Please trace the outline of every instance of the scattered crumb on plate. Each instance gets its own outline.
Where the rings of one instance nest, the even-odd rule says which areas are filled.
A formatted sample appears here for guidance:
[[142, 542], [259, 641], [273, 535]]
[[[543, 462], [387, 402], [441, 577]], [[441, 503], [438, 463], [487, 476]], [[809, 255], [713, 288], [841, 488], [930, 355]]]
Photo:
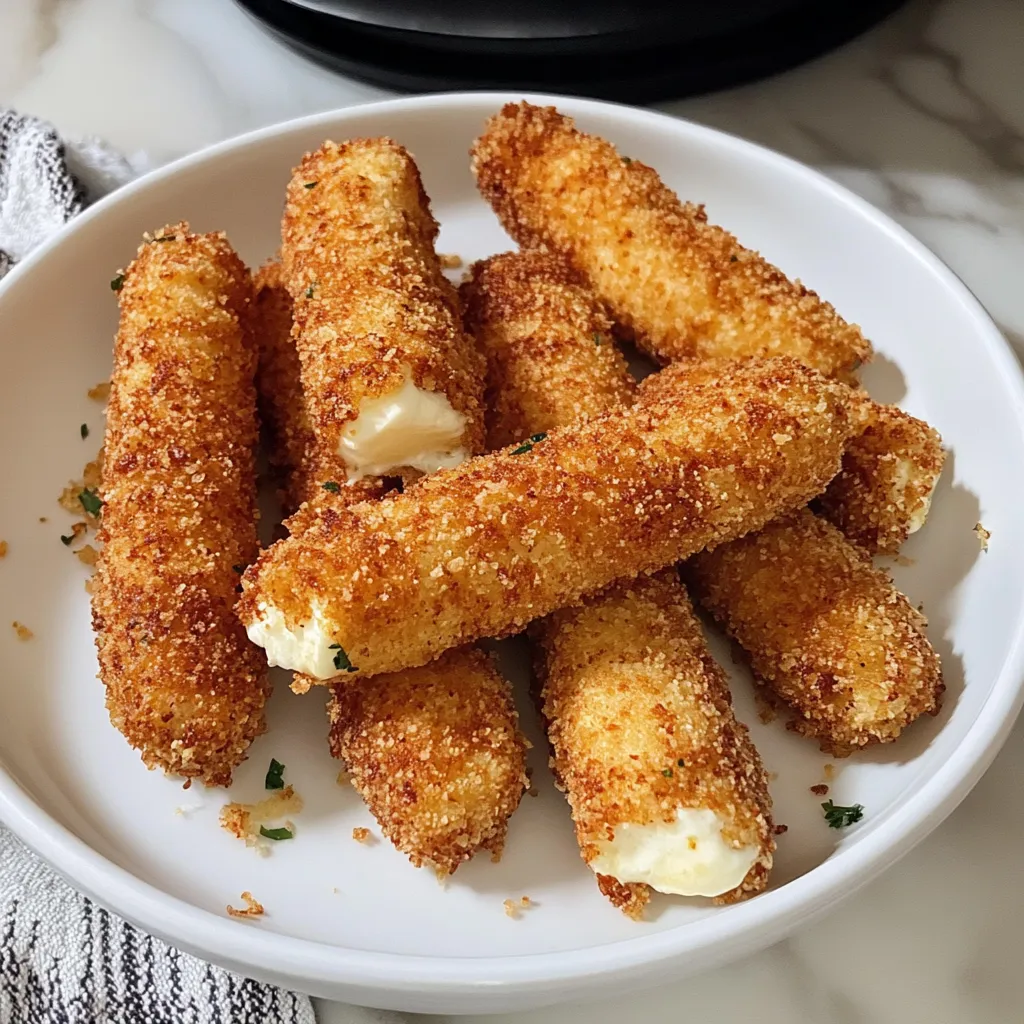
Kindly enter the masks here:
[[105, 401], [110, 397], [111, 385], [109, 381], [104, 381], [87, 390], [87, 396], [91, 399], [98, 401]]
[[360, 843], [366, 843], [371, 837], [371, 833], [369, 829], [365, 827], [356, 827], [352, 829], [352, 838]]
[[979, 540], [982, 551], [987, 551], [989, 547], [989, 540], [991, 536], [991, 532], [984, 527], [980, 521], [972, 528]]
[[901, 567], [913, 567], [916, 563], [915, 559], [902, 554], [896, 554], [894, 557], [894, 563]]
[[230, 905], [226, 905], [226, 911], [230, 917], [239, 918], [254, 918], [263, 916], [265, 912], [263, 905], [257, 901], [249, 891], [242, 891], [240, 898], [245, 904], [245, 908], [241, 910]]
[[788, 830], [788, 825], [782, 824], [778, 824], [774, 826], [773, 831], [776, 836], [785, 834]]
[[4, 558], [7, 554], [9, 549], [9, 545], [6, 541], [0, 540], [0, 559]]
[[[268, 844], [260, 836], [260, 826], [269, 826], [271, 822], [282, 819], [289, 814], [297, 814], [303, 810], [303, 799], [289, 785], [254, 804], [231, 802], [221, 808], [219, 819], [221, 827], [243, 841], [263, 856], [269, 852]], [[290, 831], [294, 831], [287, 822]]]
[[338, 773], [336, 780], [338, 785], [350, 785], [352, 777], [348, 770], [343, 768]]
[[518, 918], [521, 911], [531, 906], [532, 902], [530, 898], [524, 895], [519, 900], [507, 899], [503, 902], [504, 911], [507, 916], [511, 918]]
[[45, 523], [49, 522], [48, 517], [42, 516], [40, 517], [39, 518], [39, 522], [41, 523]]
[[827, 795], [829, 791], [829, 786], [825, 784], [817, 784], [810, 787], [810, 792], [816, 795], [821, 796]]
[[302, 695], [309, 691], [312, 687], [312, 683], [308, 677], [297, 673], [290, 684], [290, 688], [295, 694]]
[[32, 639], [34, 635], [33, 631], [21, 623], [16, 620], [12, 622], [12, 627], [20, 640], [25, 641]]
[[828, 780], [834, 779], [836, 773], [836, 769], [834, 765], [830, 763], [825, 763], [823, 770], [824, 777]]
[[87, 544], [75, 553], [77, 558], [84, 564], [91, 567], [95, 566], [99, 557], [99, 553], [91, 544]]
[[455, 269], [463, 266], [463, 259], [457, 254], [439, 254], [440, 265], [445, 269]]

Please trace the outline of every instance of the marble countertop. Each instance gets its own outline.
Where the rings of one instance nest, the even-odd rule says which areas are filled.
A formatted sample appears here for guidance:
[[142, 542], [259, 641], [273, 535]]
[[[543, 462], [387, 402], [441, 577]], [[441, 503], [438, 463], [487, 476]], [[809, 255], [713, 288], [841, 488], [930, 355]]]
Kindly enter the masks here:
[[[838, 53], [770, 81], [708, 97], [660, 104], [664, 110], [745, 136], [818, 167], [886, 210], [932, 247], [974, 290], [1024, 356], [1024, 7], [1013, 0], [913, 0], [899, 15]], [[1007, 1024], [1024, 1016], [1024, 981], [1020, 953], [1024, 932], [1024, 889], [1019, 880], [1024, 812], [1024, 729], [1020, 725], [988, 774], [959, 810], [922, 846], [826, 920], [761, 954], [718, 971], [599, 1006], [551, 1009], [490, 1019], [511, 1024], [594, 1024], [675, 1020], [900, 1024]], [[287, 118], [387, 96], [384, 91], [343, 78], [303, 60], [263, 33], [229, 0], [8, 0], [0, 3], [0, 104], [50, 119], [64, 134], [99, 135], [129, 153], [143, 152], [156, 164], [225, 137]], [[405, 1019], [395, 1015], [319, 1002], [321, 1024]]]

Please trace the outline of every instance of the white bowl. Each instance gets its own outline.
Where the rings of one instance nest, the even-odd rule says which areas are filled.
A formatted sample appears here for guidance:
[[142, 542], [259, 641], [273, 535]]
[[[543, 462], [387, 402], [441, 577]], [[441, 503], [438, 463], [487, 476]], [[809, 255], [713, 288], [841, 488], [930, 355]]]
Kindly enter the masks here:
[[[1021, 702], [1024, 556], [1017, 525], [1024, 499], [1024, 403], [1019, 368], [993, 324], [965, 287], [926, 249], [879, 212], [814, 171], [739, 139], [654, 113], [575, 99], [545, 99], [656, 168], [685, 198], [706, 202], [711, 217], [832, 301], [874, 341], [880, 355], [866, 376], [873, 393], [936, 424], [953, 451], [928, 526], [904, 548], [915, 564], [895, 567], [899, 583], [931, 618], [931, 634], [944, 659], [948, 691], [942, 715], [916, 725], [899, 743], [845, 761], [830, 794], [839, 803], [863, 803], [865, 820], [844, 832], [828, 829], [810, 786], [822, 780], [824, 758], [812, 743], [756, 718], [747, 679], [716, 640], [718, 654], [734, 674], [737, 705], [773, 773], [777, 820], [785, 824], [770, 892], [728, 909], [666, 896], [655, 899], [650, 921], [633, 923], [605, 903], [577, 853], [564, 800], [552, 789], [537, 731], [533, 756], [539, 793], [515, 813], [503, 862], [471, 862], [444, 888], [382, 842], [363, 846], [350, 839], [353, 826], [374, 824], [352, 789], [338, 786], [325, 742], [324, 691], [297, 698], [280, 685], [270, 707], [270, 732], [257, 741], [231, 792], [234, 799], [257, 799], [270, 757], [280, 760], [308, 806], [297, 819], [297, 837], [262, 859], [216, 826], [224, 792], [189, 790], [146, 770], [107, 720], [93, 651], [84, 568], [58, 540], [71, 521], [54, 500], [99, 444], [103, 414], [85, 390], [109, 375], [116, 310], [109, 279], [131, 257], [142, 231], [185, 217], [199, 230], [223, 229], [252, 265], [275, 251], [284, 184], [301, 153], [324, 139], [387, 133], [414, 151], [443, 230], [439, 248], [471, 260], [508, 247], [509, 242], [473, 188], [466, 151], [487, 115], [513, 96], [472, 94], [428, 97], [371, 105], [296, 121], [217, 146], [151, 174], [86, 212], [0, 285], [0, 437], [0, 535], [11, 547], [0, 567], [0, 818], [86, 894], [179, 947], [244, 973], [335, 999], [424, 1012], [504, 1011], [587, 997], [707, 968], [766, 946], [845, 898], [924, 838], [968, 793], [1004, 741]], [[268, 910], [260, 921], [229, 920], [223, 908], [250, 889]], [[526, 893], [537, 904], [516, 921], [505, 916], [502, 901]], [[524, 676], [523, 649], [512, 642], [506, 660], [513, 675]], [[32, 641], [19, 641], [8, 624], [16, 618], [36, 632]], [[980, 519], [993, 534], [984, 555], [972, 528]]]

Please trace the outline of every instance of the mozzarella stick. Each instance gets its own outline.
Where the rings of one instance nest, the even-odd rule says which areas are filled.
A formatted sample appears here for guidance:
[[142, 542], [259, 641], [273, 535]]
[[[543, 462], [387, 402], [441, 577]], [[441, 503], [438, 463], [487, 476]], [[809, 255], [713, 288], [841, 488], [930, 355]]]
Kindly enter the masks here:
[[479, 356], [463, 332], [454, 288], [443, 275], [434, 247], [438, 229], [411, 155], [388, 138], [327, 143], [305, 157], [289, 181], [282, 231], [283, 276], [294, 302], [295, 335], [311, 427], [322, 450], [340, 456], [351, 481], [368, 476], [413, 475], [455, 465], [482, 446], [481, 369]]
[[[448, 652], [430, 665], [381, 675], [352, 684], [336, 683], [329, 706], [331, 754], [343, 761], [353, 783], [389, 840], [417, 866], [428, 864], [445, 876], [482, 849], [499, 857], [507, 832], [508, 821], [526, 789], [525, 749], [509, 687], [484, 652], [471, 647]], [[323, 489], [324, 476], [337, 475], [337, 452], [321, 452], [307, 421], [297, 353], [291, 337], [291, 298], [281, 284], [279, 266], [270, 263], [258, 272], [255, 328], [260, 350], [259, 399], [270, 434], [270, 461], [281, 474], [286, 508], [294, 509], [307, 502], [287, 523], [292, 533], [301, 533], [329, 509], [338, 509], [369, 492], [384, 493], [383, 480], [367, 477], [351, 486]], [[316, 681], [298, 674], [292, 688], [304, 692]]]
[[819, 510], [852, 540], [872, 553], [896, 554], [907, 537], [924, 526], [933, 496], [946, 456], [938, 432], [926, 423], [893, 406], [880, 404], [855, 391], [851, 408], [855, 432], [844, 455], [841, 470], [818, 501]]
[[[611, 902], [635, 918], [640, 915], [652, 888], [664, 892], [733, 900], [764, 888], [775, 850], [765, 770], [744, 726], [736, 721], [724, 675], [712, 659], [699, 624], [674, 569], [613, 587], [570, 610], [559, 611], [530, 627], [541, 643], [536, 658], [541, 708], [552, 750], [551, 766], [570, 803], [581, 853]], [[489, 387], [498, 399], [488, 405], [488, 435], [501, 438], [568, 425], [634, 401], [636, 386], [623, 359], [601, 334], [606, 325], [597, 304], [559, 257], [528, 251], [497, 256], [476, 265], [463, 289], [466, 320], [488, 360]]]
[[794, 712], [790, 728], [819, 740], [822, 749], [837, 757], [879, 742], [891, 742], [920, 715], [938, 713], [944, 688], [939, 659], [924, 634], [924, 619], [881, 570], [875, 568], [867, 554], [847, 541], [837, 528], [804, 509], [741, 539], [690, 559], [684, 574], [695, 597], [747, 652], [754, 674], [769, 698], [778, 698]]
[[686, 365], [663, 371], [673, 383], [626, 411], [606, 414], [576, 428], [563, 428], [429, 476], [401, 494], [327, 513], [304, 534], [278, 542], [246, 571], [238, 612], [250, 635], [272, 662], [326, 681], [343, 671], [365, 676], [423, 664], [445, 650], [479, 638], [513, 634], [531, 621], [620, 579], [652, 571], [757, 528], [776, 516], [804, 505], [835, 476], [849, 431], [844, 388], [791, 360], [721, 362], [714, 381], [692, 380]]
[[258, 550], [254, 452], [257, 424], [254, 387], [255, 351], [247, 327], [251, 301], [250, 275], [222, 235], [193, 235], [183, 223], [164, 228], [140, 247], [136, 258], [120, 278], [120, 324], [116, 339], [106, 431], [100, 556], [91, 605], [99, 660], [111, 720], [150, 767], [213, 785], [227, 785], [254, 737], [264, 730], [264, 706], [268, 691], [264, 658], [248, 641], [232, 610], [242, 567], [254, 561]]
[[610, 321], [583, 285], [580, 278], [560, 256], [534, 251], [500, 254], [475, 264], [460, 290], [466, 328], [473, 335], [487, 360], [487, 438], [490, 449], [505, 447], [531, 435], [578, 422], [633, 403], [635, 385], [622, 354], [610, 337]]
[[471, 150], [472, 166], [481, 193], [494, 209], [507, 232], [523, 247], [545, 248], [566, 256], [608, 308], [622, 332], [661, 363], [693, 358], [787, 355], [827, 375], [846, 380], [871, 354], [871, 347], [857, 326], [845, 322], [828, 303], [741, 244], [724, 229], [708, 223], [703, 207], [681, 202], [652, 168], [619, 153], [609, 141], [577, 131], [572, 120], [552, 108], [510, 103], [491, 119]]

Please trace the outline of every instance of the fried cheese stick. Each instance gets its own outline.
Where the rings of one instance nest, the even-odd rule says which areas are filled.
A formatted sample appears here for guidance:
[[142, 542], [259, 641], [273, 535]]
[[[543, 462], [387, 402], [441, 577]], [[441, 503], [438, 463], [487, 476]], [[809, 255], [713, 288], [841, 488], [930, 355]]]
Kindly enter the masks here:
[[691, 358], [787, 355], [835, 378], [849, 380], [854, 370], [871, 356], [871, 346], [856, 326], [845, 322], [828, 303], [741, 244], [724, 229], [708, 223], [703, 207], [681, 202], [650, 167], [620, 155], [611, 142], [577, 131], [572, 120], [554, 109], [525, 103], [509, 104], [491, 118], [470, 152], [479, 190], [494, 209], [507, 232], [522, 246], [547, 248], [568, 258], [609, 310], [616, 323], [638, 346], [662, 363]]
[[806, 504], [836, 473], [849, 432], [843, 387], [788, 359], [718, 363], [713, 381], [702, 380], [684, 365], [663, 371], [666, 387], [626, 411], [610, 413], [576, 428], [564, 428], [426, 477], [401, 494], [327, 513], [303, 535], [278, 542], [245, 572], [238, 612], [252, 640], [265, 649], [269, 661], [326, 680], [343, 670], [367, 676], [426, 663], [443, 651], [481, 637], [506, 635], [615, 581], [657, 569], [762, 526], [776, 516]]
[[120, 280], [120, 312], [106, 430], [100, 560], [92, 600], [94, 630], [111, 721], [140, 753], [147, 766], [213, 785], [227, 785], [253, 739], [264, 730], [264, 706], [268, 693], [265, 659], [248, 641], [233, 611], [240, 569], [255, 560], [258, 548], [254, 451], [258, 427], [254, 387], [255, 351], [248, 329], [252, 293], [250, 275], [222, 235], [193, 235], [185, 223], [166, 227], [144, 243]]
[[[608, 899], [631, 916], [640, 917], [650, 889], [731, 901], [763, 889], [771, 866], [774, 844], [766, 772], [744, 726], [736, 721], [725, 677], [713, 660], [683, 586], [672, 568], [607, 590], [572, 609], [559, 611], [530, 627], [540, 646], [535, 655], [541, 708], [552, 750], [551, 766], [570, 803], [581, 853]], [[463, 285], [465, 318], [488, 360], [489, 389], [497, 398], [489, 407], [489, 434], [499, 440], [562, 426], [632, 402], [637, 388], [620, 353], [600, 334], [606, 325], [595, 301], [560, 257], [536, 252], [498, 255], [474, 266], [470, 281]]]
[[350, 478], [427, 472], [456, 465], [482, 446], [481, 371], [479, 357], [463, 332], [454, 288], [445, 278], [433, 246], [438, 232], [416, 165], [406, 150], [387, 138], [327, 143], [305, 156], [289, 181], [282, 231], [283, 278], [294, 300], [295, 336], [307, 399], [310, 425], [322, 451], [339, 454]]
[[924, 524], [946, 458], [938, 432], [928, 424], [895, 407], [873, 402], [861, 393], [854, 392], [851, 407], [855, 430], [843, 458], [842, 469], [817, 502], [819, 508], [846, 536], [872, 553], [895, 554], [906, 539]]
[[[508, 682], [499, 673], [488, 655], [473, 646], [449, 652], [427, 666], [380, 675], [354, 683], [335, 683], [329, 708], [331, 754], [343, 761], [355, 786], [388, 839], [417, 866], [426, 863], [445, 876], [482, 849], [500, 856], [510, 818], [528, 785], [525, 770], [525, 746]], [[288, 521], [293, 534], [315, 523], [323, 508], [341, 508], [363, 489], [385, 490], [379, 478], [364, 478], [352, 487], [324, 490], [321, 481], [333, 472], [339, 456], [329, 450], [317, 458], [318, 445], [307, 425], [297, 354], [291, 336], [291, 301], [274, 263], [258, 271], [255, 332], [260, 344], [259, 399], [271, 429], [270, 461], [282, 473], [285, 504], [293, 509], [304, 500], [309, 503]], [[292, 688], [307, 690], [313, 681], [299, 676]]]
[[773, 522], [760, 531], [691, 558], [683, 573], [695, 597], [748, 653], [755, 677], [771, 697], [778, 697], [794, 712], [791, 728], [818, 739], [822, 749], [838, 757], [879, 742], [891, 742], [918, 716], [938, 713], [944, 688], [939, 659], [923, 632], [925, 621], [882, 571], [875, 568], [867, 554], [846, 540], [836, 527], [805, 509]]

